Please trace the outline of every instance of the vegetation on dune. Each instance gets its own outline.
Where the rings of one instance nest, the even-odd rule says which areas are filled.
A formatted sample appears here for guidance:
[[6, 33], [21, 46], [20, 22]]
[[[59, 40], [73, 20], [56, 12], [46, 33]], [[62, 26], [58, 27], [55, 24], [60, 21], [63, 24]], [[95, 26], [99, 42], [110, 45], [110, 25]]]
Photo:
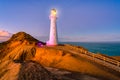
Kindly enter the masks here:
[[45, 45], [45, 43], [36, 39], [30, 35], [24, 32], [19, 32], [15, 34], [13, 34], [13, 35], [8, 41], [0, 43], [0, 59], [4, 57], [13, 50], [17, 47], [21, 46], [22, 45], [35, 45], [39, 42], [44, 45]]
[[34, 61], [25, 61], [27, 62], [23, 62], [21, 66], [20, 71], [18, 75], [19, 75], [18, 78], [18, 80], [56, 80], [56, 78], [48, 71], [43, 67], [41, 67], [43, 66], [38, 63]]
[[15, 34], [13, 34], [13, 36], [7, 41], [9, 42], [13, 41], [11, 42], [18, 41], [24, 41], [25, 40], [33, 42], [38, 42], [38, 40], [34, 38], [30, 35], [24, 32], [19, 32]]

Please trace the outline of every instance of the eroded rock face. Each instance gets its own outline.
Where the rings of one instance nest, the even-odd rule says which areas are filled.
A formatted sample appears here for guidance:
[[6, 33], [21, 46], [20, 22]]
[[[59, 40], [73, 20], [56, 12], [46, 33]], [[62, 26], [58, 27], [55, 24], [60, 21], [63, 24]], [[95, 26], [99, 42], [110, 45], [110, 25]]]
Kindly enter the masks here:
[[27, 62], [23, 62], [21, 65], [20, 71], [18, 75], [19, 75], [18, 78], [18, 80], [56, 80], [50, 72], [48, 71], [38, 63], [34, 61], [25, 61]]

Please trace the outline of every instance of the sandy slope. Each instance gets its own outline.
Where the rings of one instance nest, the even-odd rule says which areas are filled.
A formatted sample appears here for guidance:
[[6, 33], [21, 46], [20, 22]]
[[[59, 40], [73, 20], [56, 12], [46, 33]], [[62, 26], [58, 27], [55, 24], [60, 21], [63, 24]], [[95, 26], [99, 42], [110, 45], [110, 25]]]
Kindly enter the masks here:
[[48, 48], [36, 48], [36, 54], [34, 58], [34, 60], [35, 60], [46, 66], [56, 67], [57, 68], [64, 69], [72, 71], [80, 72], [80, 73], [92, 75], [98, 77], [104, 78], [108, 78], [109, 80], [109, 76], [112, 80], [117, 79], [115, 80], [119, 79], [119, 78], [115, 76], [111, 73], [106, 71], [100, 67], [96, 64], [96, 65], [81, 57], [72, 53], [60, 50], [59, 50], [52, 48], [46, 47]]

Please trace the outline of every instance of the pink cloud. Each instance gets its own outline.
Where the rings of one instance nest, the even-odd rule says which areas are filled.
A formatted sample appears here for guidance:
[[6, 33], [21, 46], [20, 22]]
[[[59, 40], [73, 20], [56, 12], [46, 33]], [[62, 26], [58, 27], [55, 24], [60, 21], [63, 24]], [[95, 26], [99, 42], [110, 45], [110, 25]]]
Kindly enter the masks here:
[[0, 30], [0, 41], [5, 41], [9, 39], [12, 34], [7, 31], [3, 30]]
[[10, 36], [11, 35], [8, 31], [0, 30], [0, 36]]

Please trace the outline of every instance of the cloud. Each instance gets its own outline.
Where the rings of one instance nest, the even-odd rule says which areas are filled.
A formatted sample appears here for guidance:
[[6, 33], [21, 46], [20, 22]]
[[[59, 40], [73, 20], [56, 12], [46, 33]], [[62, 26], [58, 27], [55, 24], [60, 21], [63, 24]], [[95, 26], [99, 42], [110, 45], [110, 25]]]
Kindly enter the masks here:
[[9, 39], [12, 34], [7, 31], [3, 30], [0, 30], [0, 41], [5, 41]]
[[9, 33], [9, 32], [4, 30], [0, 30], [0, 36], [4, 36], [2, 37], [6, 36], [7, 36], [7, 37], [11, 35], [11, 33]]

